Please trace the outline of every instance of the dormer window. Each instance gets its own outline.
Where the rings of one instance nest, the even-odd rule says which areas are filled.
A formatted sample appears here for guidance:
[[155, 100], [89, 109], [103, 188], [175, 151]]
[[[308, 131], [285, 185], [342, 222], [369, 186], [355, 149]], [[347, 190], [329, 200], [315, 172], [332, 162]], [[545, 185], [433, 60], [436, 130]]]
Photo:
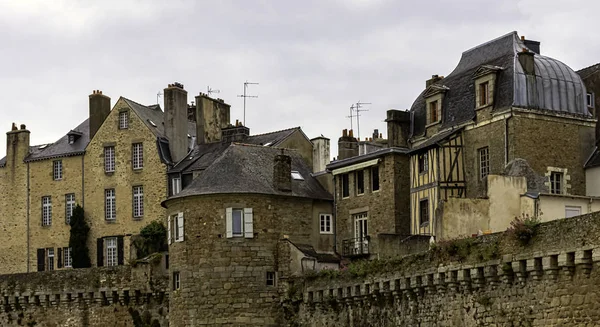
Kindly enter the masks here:
[[481, 65], [476, 71], [474, 75], [475, 93], [475, 105], [476, 109], [479, 109], [493, 105], [494, 99], [494, 86], [496, 81], [497, 75], [499, 71], [503, 70], [503, 68], [498, 66], [486, 65]]
[[77, 131], [72, 130], [67, 134], [68, 138], [68, 144], [74, 144], [82, 135], [82, 133]]
[[438, 122], [439, 118], [438, 115], [438, 111], [439, 107], [438, 100], [437, 100], [429, 103], [429, 112], [430, 122], [428, 123], [433, 123]]
[[75, 140], [75, 136], [73, 135], [69, 135], [68, 138], [68, 143], [70, 144], [74, 144]]
[[426, 107], [426, 119], [427, 125], [431, 125], [436, 124], [441, 122], [442, 118], [442, 105], [445, 92], [449, 90], [449, 88], [443, 85], [434, 84], [429, 87], [425, 93]]

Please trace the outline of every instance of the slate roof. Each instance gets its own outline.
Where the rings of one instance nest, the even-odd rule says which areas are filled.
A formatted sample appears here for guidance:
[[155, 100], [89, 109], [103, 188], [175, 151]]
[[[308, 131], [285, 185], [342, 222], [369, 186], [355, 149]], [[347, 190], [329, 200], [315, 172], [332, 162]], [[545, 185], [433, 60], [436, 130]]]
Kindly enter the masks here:
[[599, 71], [600, 71], [600, 63], [599, 63], [589, 66], [577, 71], [577, 75], [578, 73], [580, 75], [582, 79], [585, 79], [591, 75]]
[[[333, 200], [332, 195], [325, 190], [316, 179], [311, 176], [311, 167], [307, 166], [300, 154], [293, 150], [236, 143], [231, 143], [209, 166], [184, 189], [176, 195], [169, 198], [170, 199], [199, 195], [218, 194], [245, 193], [279, 195], [328, 200]], [[273, 169], [275, 156], [281, 154], [282, 150], [292, 158], [291, 169], [297, 171], [303, 176], [304, 180], [292, 180], [292, 192], [281, 191], [275, 188], [273, 182]]]
[[136, 102], [126, 98], [122, 97], [122, 98], [128, 105], [157, 137], [164, 137], [166, 138], [164, 130], [164, 115], [162, 110], [159, 105], [144, 106]]
[[600, 149], [597, 147], [595, 147], [593, 152], [592, 153], [592, 154], [585, 164], [584, 168], [590, 168], [600, 166]]
[[461, 128], [453, 128], [453, 129], [441, 132], [428, 139], [424, 142], [412, 147], [410, 152], [416, 152], [430, 147], [435, 145], [439, 142], [442, 141], [463, 129]]
[[[170, 170], [169, 173], [176, 173], [184, 171], [192, 171], [204, 169], [211, 165], [214, 160], [224, 151], [228, 148], [229, 143], [217, 142], [219, 143], [200, 144], [196, 144], [190, 153]], [[270, 147], [275, 147], [283, 142], [288, 137], [297, 131], [303, 133], [299, 127], [295, 127], [287, 129], [263, 134], [250, 135], [242, 142], [246, 144], [260, 145]]]
[[321, 253], [316, 251], [312, 245], [291, 242], [290, 240], [287, 240], [291, 243], [300, 251], [306, 255], [315, 258], [318, 262], [333, 263], [338, 263], [342, 260], [336, 255], [331, 253]]
[[[526, 47], [515, 31], [464, 52], [456, 68], [446, 77], [438, 81], [434, 85], [447, 87], [442, 104], [442, 118], [441, 129], [459, 125], [475, 118], [475, 99], [474, 76], [479, 67], [486, 65], [501, 67], [497, 74], [493, 111], [498, 111], [514, 106], [532, 109], [558, 111], [562, 113], [591, 117], [585, 102], [586, 91], [580, 77], [569, 67], [557, 60], [534, 53], [534, 59], [536, 75], [534, 79], [529, 76], [525, 75], [516, 54]], [[426, 122], [425, 89], [414, 102], [410, 110], [414, 116], [411, 136], [424, 135]]]
[[89, 119], [85, 119], [79, 126], [71, 130], [81, 135], [73, 144], [69, 144], [68, 133], [55, 142], [44, 147], [42, 146], [30, 147], [30, 154], [25, 159], [26, 162], [48, 159], [62, 157], [74, 156], [83, 154], [89, 142]]

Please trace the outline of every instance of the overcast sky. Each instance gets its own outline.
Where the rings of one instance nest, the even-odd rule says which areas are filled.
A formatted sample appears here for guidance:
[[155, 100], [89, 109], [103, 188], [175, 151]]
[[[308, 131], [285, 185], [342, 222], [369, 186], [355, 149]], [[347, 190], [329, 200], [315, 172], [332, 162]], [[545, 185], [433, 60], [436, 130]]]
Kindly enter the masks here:
[[385, 111], [389, 109], [408, 109], [432, 74], [448, 75], [456, 65], [463, 51], [514, 30], [530, 39], [541, 41], [541, 53], [557, 59], [577, 70], [600, 61], [600, 44], [597, 34], [596, 13], [600, 12], [600, 1], [480, 1], [476, 0], [418, 1], [381, 0], [225, 1], [50, 1], [0, 0], [0, 95], [2, 99], [0, 110], [0, 142], [5, 146], [5, 132], [10, 130], [11, 123], [26, 124], [31, 133], [31, 145], [54, 142], [88, 117], [88, 95], [96, 88], [111, 97], [113, 106], [121, 95], [142, 104], [157, 104], [157, 96], [170, 83], [177, 81], [185, 85], [190, 102], [198, 92], [206, 92], [207, 86], [222, 91], [217, 95], [232, 105], [231, 119], [242, 118], [242, 99], [237, 97], [243, 90], [244, 80], [261, 83], [249, 87], [249, 94], [260, 96], [247, 102], [246, 124], [254, 134], [300, 126], [310, 138], [323, 134], [332, 140], [332, 156], [337, 156], [335, 144], [343, 128], [350, 128], [349, 107], [358, 101], [370, 102], [360, 120], [361, 137], [370, 136], [375, 127], [385, 134]]

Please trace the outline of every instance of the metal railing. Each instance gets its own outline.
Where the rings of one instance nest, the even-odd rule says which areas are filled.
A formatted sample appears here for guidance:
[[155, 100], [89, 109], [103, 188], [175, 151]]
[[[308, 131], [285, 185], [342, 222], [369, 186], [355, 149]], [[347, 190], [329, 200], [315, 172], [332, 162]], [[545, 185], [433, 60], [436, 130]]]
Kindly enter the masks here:
[[367, 235], [366, 237], [349, 239], [342, 241], [342, 256], [354, 256], [369, 255], [369, 239], [370, 239]]

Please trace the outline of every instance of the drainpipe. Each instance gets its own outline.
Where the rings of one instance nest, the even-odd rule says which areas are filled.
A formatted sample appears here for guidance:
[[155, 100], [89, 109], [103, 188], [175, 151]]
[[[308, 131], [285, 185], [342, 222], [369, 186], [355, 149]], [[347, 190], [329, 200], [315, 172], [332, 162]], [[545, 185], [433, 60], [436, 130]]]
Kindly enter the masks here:
[[84, 202], [85, 202], [84, 181], [85, 170], [84, 167], [84, 158], [85, 154], [84, 153], [81, 157], [81, 174], [82, 178], [81, 183], [81, 207], [83, 207], [85, 206]]
[[505, 168], [509, 161], [509, 139], [508, 135], [509, 131], [509, 124], [508, 122], [511, 117], [512, 119], [512, 107], [511, 105], [509, 116], [504, 119], [505, 125], [505, 133], [504, 137], [505, 153]]
[[29, 274], [30, 270], [30, 166], [28, 161], [27, 166], [27, 190], [26, 188], [27, 196], [27, 200], [26, 208], [27, 212], [26, 214], [27, 224], [27, 228], [26, 232], [27, 236], [27, 271]]
[[332, 215], [333, 219], [334, 239], [334, 248], [333, 246], [334, 253], [337, 253], [337, 214], [336, 216], [337, 210], [337, 202], [336, 198], [337, 194], [337, 188], [335, 180], [335, 176], [332, 175], [334, 192], [333, 191], [334, 202]]

